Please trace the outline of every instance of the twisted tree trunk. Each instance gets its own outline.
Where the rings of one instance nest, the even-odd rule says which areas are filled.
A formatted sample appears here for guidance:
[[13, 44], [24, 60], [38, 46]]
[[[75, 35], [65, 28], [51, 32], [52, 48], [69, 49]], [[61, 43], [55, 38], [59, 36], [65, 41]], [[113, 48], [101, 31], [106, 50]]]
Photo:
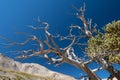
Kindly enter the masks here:
[[89, 69], [87, 65], [83, 63], [79, 63], [71, 60], [67, 58], [65, 58], [65, 62], [66, 62], [80, 69], [81, 69], [88, 75], [89, 79], [90, 80], [102, 80], [93, 72], [91, 72], [93, 71]]
[[103, 69], [107, 70], [110, 74], [110, 76], [116, 77], [118, 79], [116, 80], [120, 80], [120, 71], [119, 71], [113, 68], [115, 67], [111, 66], [113, 65], [107, 62], [107, 61], [102, 58], [98, 58], [96, 59], [99, 64], [103, 67]]
[[116, 78], [118, 79], [116, 80], [120, 80], [120, 72], [115, 70], [113, 66], [108, 64], [108, 67], [106, 69], [111, 75], [112, 76]]

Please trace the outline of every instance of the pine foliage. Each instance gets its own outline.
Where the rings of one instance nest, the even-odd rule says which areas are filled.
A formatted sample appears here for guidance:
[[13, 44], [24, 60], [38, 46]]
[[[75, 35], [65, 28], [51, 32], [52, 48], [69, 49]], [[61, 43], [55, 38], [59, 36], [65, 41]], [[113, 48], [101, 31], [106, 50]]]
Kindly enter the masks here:
[[92, 57], [101, 56], [105, 58], [108, 62], [115, 63], [120, 63], [120, 21], [114, 21], [114, 22], [107, 24], [104, 28], [105, 33], [102, 33], [98, 31], [98, 33], [94, 38], [93, 36], [90, 40], [89, 38], [88, 44], [88, 48], [86, 49], [89, 56]]

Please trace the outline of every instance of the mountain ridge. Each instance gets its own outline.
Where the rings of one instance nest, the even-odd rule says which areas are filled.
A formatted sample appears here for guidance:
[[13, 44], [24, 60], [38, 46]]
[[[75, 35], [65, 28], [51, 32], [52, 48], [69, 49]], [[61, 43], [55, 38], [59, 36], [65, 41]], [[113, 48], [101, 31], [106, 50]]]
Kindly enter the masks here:
[[[47, 78], [45, 77], [53, 78], [48, 80], [53, 80], [53, 79], [58, 80], [74, 80], [76, 79], [70, 76], [66, 75], [64, 75], [64, 74], [53, 71], [50, 70], [45, 67], [38, 64], [32, 63], [24, 63], [18, 62], [5, 56], [1, 53], [0, 54], [0, 70], [1, 68], [0, 73], [0, 77], [1, 75], [5, 76], [7, 75], [4, 73], [3, 75], [2, 69], [4, 72], [7, 71], [5, 72], [9, 71], [16, 73], [22, 73], [30, 75], [41, 76]], [[48, 79], [36, 79], [39, 80], [46, 80]], [[20, 79], [18, 80], [22, 80], [24, 79]], [[11, 77], [9, 76], [7, 76], [7, 77]], [[25, 78], [24, 80], [26, 80]], [[32, 78], [31, 80], [33, 80]]]

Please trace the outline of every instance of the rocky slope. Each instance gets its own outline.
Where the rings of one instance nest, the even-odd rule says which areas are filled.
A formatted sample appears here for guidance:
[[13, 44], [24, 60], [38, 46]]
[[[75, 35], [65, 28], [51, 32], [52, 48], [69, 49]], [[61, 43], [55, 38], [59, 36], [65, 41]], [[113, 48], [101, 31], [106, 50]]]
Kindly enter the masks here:
[[74, 78], [67, 75], [64, 75], [60, 73], [52, 71], [38, 64], [30, 63], [22, 63], [15, 61], [14, 60], [7, 57], [2, 54], [0, 54], [0, 80], [75, 80]]

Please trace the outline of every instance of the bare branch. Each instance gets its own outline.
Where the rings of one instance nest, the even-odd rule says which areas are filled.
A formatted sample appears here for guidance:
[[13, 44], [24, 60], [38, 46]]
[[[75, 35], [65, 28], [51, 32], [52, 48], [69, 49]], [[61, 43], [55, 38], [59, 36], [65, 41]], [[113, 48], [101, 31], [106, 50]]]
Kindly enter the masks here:
[[0, 38], [8, 42], [13, 42], [11, 40], [5, 37], [1, 36], [0, 37]]
[[88, 19], [87, 23], [90, 30], [92, 30], [92, 19]]
[[48, 31], [48, 27], [49, 29], [48, 24], [49, 23], [45, 23], [46, 25], [45, 29], [45, 33], [49, 36], [51, 36], [51, 35]]
[[84, 25], [84, 30], [81, 31], [84, 32], [90, 39], [92, 36], [92, 32], [89, 30], [91, 30], [91, 26], [92, 20], [89, 20], [87, 23], [87, 19], [86, 21], [84, 14], [85, 14], [86, 7], [84, 3], [84, 6], [79, 9], [77, 9], [78, 13], [76, 13], [76, 16], [81, 20]]
[[92, 72], [94, 72], [94, 73], [98, 71], [104, 69], [101, 67], [99, 68], [93, 69]]
[[91, 59], [83, 63], [87, 65], [88, 64], [94, 61], [92, 60], [94, 59]]
[[70, 35], [71, 33], [73, 28], [77, 28], [78, 29], [84, 33], [86, 32], [82, 29], [83, 28], [77, 25], [71, 25], [70, 28]]
[[82, 59], [78, 58], [74, 52], [74, 49], [72, 47], [68, 47], [70, 48], [67, 48], [66, 53], [66, 57], [71, 60], [78, 63], [82, 63], [84, 61]]
[[41, 30], [45, 28], [43, 27], [36, 27], [32, 25], [28, 25], [28, 27], [34, 30]]
[[44, 41], [49, 48], [52, 49], [54, 48], [49, 44], [48, 37], [49, 36], [46, 36], [46, 40]]
[[97, 24], [96, 23], [93, 27], [93, 29], [91, 29], [92, 34], [93, 33], [97, 31], [96, 26], [97, 28]]
[[[44, 55], [53, 51], [51, 50], [47, 49], [49, 50], [44, 50], [36, 52], [33, 50], [31, 50], [23, 51], [22, 55], [23, 54], [22, 56], [18, 56], [17, 58], [24, 59], [32, 57], [38, 55]], [[29, 55], [29, 53], [30, 53], [30, 54]], [[46, 57], [45, 56], [45, 58], [46, 58]]]
[[65, 50], [71, 47], [72, 47], [75, 42], [75, 37], [73, 37], [72, 42], [65, 48], [63, 49]]
[[3, 44], [7, 46], [18, 45], [23, 45], [31, 41], [32, 39], [33, 38], [29, 38], [23, 42], [19, 43], [12, 41], [11, 40], [4, 37], [0, 37], [1, 38], [7, 41], [8, 42], [10, 43], [8, 44]]
[[55, 63], [60, 63], [64, 60], [61, 58], [57, 59], [53, 58], [51, 58], [52, 62]]
[[49, 36], [50, 41], [51, 41], [56, 49], [59, 50], [59, 49], [58, 45], [57, 45], [52, 37], [53, 36]]

